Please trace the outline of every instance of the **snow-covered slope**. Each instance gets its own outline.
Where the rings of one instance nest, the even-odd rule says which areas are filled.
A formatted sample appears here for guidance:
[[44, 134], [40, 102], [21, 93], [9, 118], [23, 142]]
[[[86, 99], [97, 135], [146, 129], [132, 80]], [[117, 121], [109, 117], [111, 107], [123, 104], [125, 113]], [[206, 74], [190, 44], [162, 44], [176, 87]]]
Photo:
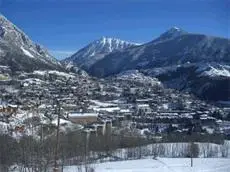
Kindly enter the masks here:
[[230, 66], [226, 65], [216, 64], [206, 64], [201, 66], [199, 66], [197, 70], [198, 74], [200, 71], [200, 76], [207, 76], [212, 78], [215, 77], [226, 77], [230, 78]]
[[[163, 158], [155, 159], [147, 158], [149, 159], [132, 160], [113, 162], [94, 164], [90, 165], [95, 169], [95, 172], [229, 172], [230, 168], [229, 161], [229, 159], [215, 158], [211, 158], [207, 159], [203, 158], [198, 158], [194, 159], [194, 164], [192, 168], [190, 165], [190, 159], [188, 158]], [[64, 172], [74, 172], [78, 170], [77, 166], [68, 166], [64, 168]]]
[[225, 78], [229, 78], [230, 76], [230, 66], [226, 64], [217, 63], [211, 62], [213, 63], [188, 63], [181, 65], [175, 65], [163, 67], [148, 69], [144, 70], [144, 73], [155, 77], [160, 75], [164, 75], [171, 74], [175, 72], [180, 68], [187, 68], [188, 70], [192, 67], [196, 69], [194, 74], [198, 77], [203, 77], [216, 78], [220, 77]]
[[78, 74], [82, 76], [88, 77], [88, 73], [84, 70], [77, 66], [71, 61], [67, 62], [69, 61], [66, 61], [62, 62], [62, 63], [66, 71], [71, 72]]
[[157, 41], [157, 43], [170, 40], [183, 35], [188, 34], [188, 32], [187, 32], [182, 29], [178, 27], [175, 26], [171, 28], [167, 31], [160, 35], [160, 37], [153, 41], [156, 43]]
[[[206, 99], [225, 100], [229, 100], [230, 91], [229, 87], [230, 79], [229, 80], [230, 72], [229, 68], [230, 64], [230, 39], [222, 38], [200, 34], [189, 33], [177, 27], [173, 27], [161, 35], [156, 39], [148, 43], [137, 46], [131, 47], [122, 51], [114, 52], [110, 53], [90, 67], [90, 68], [87, 72], [92, 75], [99, 77], [105, 77], [113, 75], [129, 70], [138, 70], [145, 73], [145, 75], [151, 74], [150, 75], [157, 78], [168, 86], [171, 87], [189, 91], [193, 90]], [[214, 95], [213, 91], [217, 89], [220, 91], [218, 95]]]
[[120, 73], [121, 71], [135, 69], [143, 69], [161, 67], [165, 67], [175, 65], [179, 65], [184, 64], [188, 62], [192, 63], [207, 62], [224, 62], [229, 63], [230, 55], [230, 40], [228, 39], [210, 36], [202, 34], [195, 34], [186, 32], [179, 28], [173, 27], [161, 35], [156, 39], [148, 43], [126, 49], [121, 52], [113, 52], [107, 55], [102, 59], [97, 62], [89, 68], [89, 73], [96, 76], [108, 76], [114, 74]]
[[61, 64], [53, 57], [50, 55], [46, 49], [30, 40], [30, 38], [21, 30], [2, 15], [0, 13], [0, 64], [3, 65], [8, 66], [13, 70], [30, 70], [37, 69], [41, 68], [46, 69], [50, 68], [53, 69], [61, 68]]
[[161, 85], [161, 82], [156, 78], [152, 78], [154, 77], [147, 76], [142, 73], [141, 73], [137, 70], [130, 70], [122, 72], [117, 75], [116, 76], [117, 79], [126, 80], [130, 80], [142, 83], [150, 83], [152, 85]]
[[134, 43], [133, 43], [125, 41], [119, 39], [106, 37], [102, 37], [101, 39], [97, 40], [94, 41], [85, 47], [81, 49], [74, 54], [70, 57], [64, 60], [65, 61], [70, 62], [70, 61], [77, 65], [78, 66], [84, 68], [82, 69], [87, 69], [92, 65], [99, 60], [103, 59], [105, 55], [115, 51], [119, 51], [124, 49], [138, 45], [140, 44]]
[[142, 71], [145, 75], [155, 77], [159, 79], [162, 83], [168, 87], [177, 89], [182, 90], [189, 91], [205, 99], [212, 100], [221, 100], [228, 101], [230, 98], [230, 86], [229, 88], [230, 80], [230, 65], [227, 63], [220, 63], [214, 62], [206, 63], [201, 62], [197, 63], [188, 63], [181, 65], [176, 65], [158, 68], [150, 68]]

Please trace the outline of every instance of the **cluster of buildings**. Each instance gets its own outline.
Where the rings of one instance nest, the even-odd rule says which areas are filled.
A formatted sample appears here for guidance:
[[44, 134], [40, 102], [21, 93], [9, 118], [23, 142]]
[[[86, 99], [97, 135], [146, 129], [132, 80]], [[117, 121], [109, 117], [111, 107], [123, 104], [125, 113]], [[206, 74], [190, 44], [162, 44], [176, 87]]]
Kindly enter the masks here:
[[[48, 121], [53, 124], [52, 120], [57, 120], [57, 115], [60, 115], [65, 122], [83, 126], [83, 131], [90, 133], [104, 134], [107, 132], [114, 134], [125, 129], [125, 131], [135, 132], [144, 135], [146, 133], [154, 135], [169, 132], [187, 132], [191, 123], [195, 126], [197, 132], [220, 133], [229, 133], [230, 129], [230, 123], [226, 121], [215, 118], [212, 114], [216, 111], [223, 111], [223, 107], [219, 108], [216, 106], [206, 103], [187, 93], [182, 93], [178, 91], [164, 88], [159, 82], [147, 83], [133, 80], [124, 80], [116, 78], [102, 79], [90, 78], [92, 77], [53, 71], [36, 71], [32, 73], [20, 73], [6, 82], [1, 82], [0, 89], [1, 96], [0, 111], [0, 122], [10, 123], [13, 119], [12, 114], [17, 118], [17, 114], [20, 114], [21, 123], [16, 121], [14, 128], [19, 128], [26, 127], [23, 123], [26, 117], [21, 114], [31, 114], [41, 118], [41, 122]], [[224, 113], [228, 113], [225, 108]]]

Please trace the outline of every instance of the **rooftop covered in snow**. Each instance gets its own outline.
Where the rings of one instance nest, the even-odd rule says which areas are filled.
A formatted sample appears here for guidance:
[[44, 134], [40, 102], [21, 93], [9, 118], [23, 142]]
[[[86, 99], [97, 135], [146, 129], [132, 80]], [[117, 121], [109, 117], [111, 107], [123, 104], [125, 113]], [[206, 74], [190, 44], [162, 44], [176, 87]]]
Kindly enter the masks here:
[[76, 112], [73, 112], [69, 113], [69, 118], [73, 118], [84, 117], [98, 117], [99, 114], [97, 113], [86, 113]]

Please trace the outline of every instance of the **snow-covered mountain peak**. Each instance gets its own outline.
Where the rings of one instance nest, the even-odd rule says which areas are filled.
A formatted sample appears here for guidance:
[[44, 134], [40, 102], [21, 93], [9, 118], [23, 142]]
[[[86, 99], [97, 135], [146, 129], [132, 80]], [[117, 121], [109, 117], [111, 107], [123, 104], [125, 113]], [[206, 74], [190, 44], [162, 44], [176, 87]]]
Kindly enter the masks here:
[[183, 30], [183, 29], [176, 26], [174, 26], [172, 27], [165, 32], [166, 33], [171, 33], [169, 34], [178, 33], [183, 33], [187, 32]]
[[121, 40], [116, 38], [106, 37], [104, 36], [99, 39], [92, 42], [85, 47], [81, 49], [70, 57], [65, 60], [66, 61], [71, 61], [84, 69], [86, 69], [95, 63], [103, 58], [108, 54], [115, 51], [120, 51], [130, 47], [136, 46], [141, 44], [139, 44]]
[[28, 47], [32, 46], [33, 43], [26, 34], [15, 25], [11, 22], [4, 16], [0, 14], [0, 22], [1, 38], [5, 40], [15, 44], [18, 45], [20, 44], [20, 46], [25, 45], [30, 46]]
[[1, 14], [0, 15], [0, 22], [1, 26], [6, 25], [10, 25], [16, 27], [14, 24], [9, 21], [6, 17]]
[[[0, 13], [0, 51], [3, 52], [0, 57], [6, 64], [4, 65], [8, 65], [9, 58], [13, 58], [14, 55], [17, 54], [17, 57], [21, 56], [27, 58], [33, 58], [35, 62], [34, 65], [35, 66], [37, 62], [41, 64], [46, 64], [43, 66], [47, 66], [47, 67], [51, 66], [55, 68], [57, 67], [59, 68], [60, 67], [60, 63], [50, 55], [46, 49], [39, 45], [35, 43], [20, 29], [10, 21], [4, 16]], [[21, 65], [21, 69], [26, 70], [24, 69], [29, 68], [25, 65]], [[21, 60], [20, 62], [24, 64], [26, 60]], [[9, 53], [13, 54], [9, 56]], [[8, 56], [7, 54], [8, 51]]]
[[175, 27], [172, 27], [162, 34], [161, 34], [159, 38], [160, 40], [164, 40], [173, 39], [177, 37], [188, 33], [189, 32], [187, 32], [182, 29], [178, 27], [174, 26]]
[[111, 53], [113, 50], [117, 50], [121, 49], [129, 47], [127, 46], [139, 45], [141, 44], [135, 43], [134, 43], [126, 41], [116, 38], [108, 37], [104, 36], [100, 38], [101, 39], [96, 40], [91, 43], [92, 45], [95, 44], [99, 44], [103, 46], [104, 47], [108, 47], [108, 49]]
[[170, 30], [175, 31], [181, 31], [182, 29], [176, 26], [172, 26], [174, 27], [170, 28]]

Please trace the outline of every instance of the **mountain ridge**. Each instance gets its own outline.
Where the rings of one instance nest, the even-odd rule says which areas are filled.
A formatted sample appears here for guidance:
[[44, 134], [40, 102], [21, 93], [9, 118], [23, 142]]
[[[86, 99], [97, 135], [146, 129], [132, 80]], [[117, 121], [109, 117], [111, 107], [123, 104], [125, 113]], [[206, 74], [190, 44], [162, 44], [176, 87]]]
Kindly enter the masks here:
[[30, 71], [35, 70], [40, 68], [43, 69], [62, 69], [61, 63], [57, 60], [51, 55], [48, 52], [44, 47], [38, 44], [33, 42], [25, 33], [10, 21], [4, 16], [1, 13], [0, 18], [0, 61], [1, 65], [8, 66], [10, 67], [12, 71], [19, 71], [17, 70]]
[[[106, 76], [118, 73], [123, 70], [146, 68], [161, 67], [170, 65], [181, 64], [188, 62], [201, 62], [219, 61], [230, 62], [230, 49], [229, 45], [230, 40], [228, 39], [210, 36], [208, 36], [201, 34], [186, 33], [178, 36], [171, 39], [160, 41], [161, 36], [154, 40], [145, 44], [135, 47], [130, 48], [125, 51], [121, 52], [113, 52], [109, 54], [104, 58], [93, 65], [89, 71], [92, 74], [96, 76]], [[109, 68], [105, 68], [106, 64], [114, 64]]]
[[117, 38], [107, 37], [104, 36], [99, 39], [95, 40], [79, 50], [71, 56], [63, 60], [63, 61], [68, 62], [72, 62], [79, 67], [81, 67], [84, 69], [88, 69], [95, 63], [99, 60], [103, 59], [106, 55], [112, 52], [119, 51], [121, 51], [127, 48], [140, 45], [141, 44], [125, 41]]
[[[139, 46], [131, 47], [123, 51], [113, 52], [107, 55], [102, 59], [96, 62], [88, 71], [89, 74], [98, 77], [105, 77], [112, 76], [127, 70], [140, 70], [145, 72], [147, 70], [151, 71], [158, 68], [170, 68], [171, 66], [175, 66], [175, 70], [165, 70], [166, 73], [152, 76], [157, 78], [167, 86], [167, 87], [190, 91], [195, 94], [205, 99], [218, 101], [219, 100], [230, 100], [230, 79], [229, 74], [230, 70], [230, 39], [206, 35], [202, 34], [190, 33], [179, 30], [179, 34], [177, 29], [173, 29], [173, 32], [167, 32], [167, 31], [154, 40]], [[205, 67], [201, 74], [195, 71], [200, 67], [201, 64], [214, 64]], [[217, 95], [216, 90], [220, 90]]]

